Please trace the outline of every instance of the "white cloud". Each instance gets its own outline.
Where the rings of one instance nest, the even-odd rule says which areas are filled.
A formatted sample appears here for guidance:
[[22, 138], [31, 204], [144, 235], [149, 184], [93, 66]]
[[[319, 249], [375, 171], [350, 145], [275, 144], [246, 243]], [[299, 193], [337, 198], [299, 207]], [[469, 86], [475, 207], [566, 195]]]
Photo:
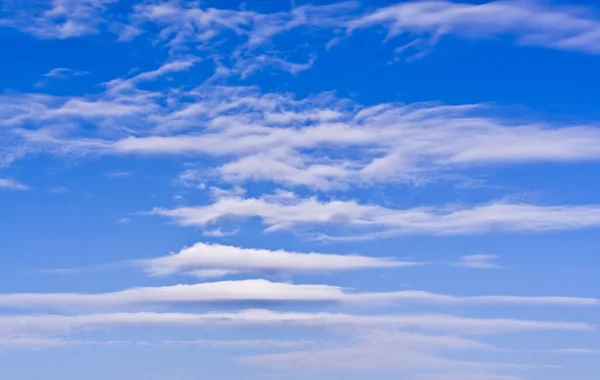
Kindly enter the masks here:
[[234, 54], [238, 55], [243, 54], [244, 50], [251, 50], [263, 45], [269, 45], [274, 37], [295, 30], [311, 28], [327, 30], [343, 26], [345, 21], [350, 19], [349, 12], [356, 8], [359, 4], [355, 2], [344, 2], [336, 4], [320, 6], [310, 4], [294, 7], [290, 10], [268, 13], [261, 13], [251, 10], [241, 10], [206, 8], [199, 7], [194, 4], [179, 4], [175, 2], [166, 2], [159, 4], [141, 4], [135, 7], [134, 18], [138, 24], [151, 23], [161, 27], [160, 38], [172, 47], [181, 49], [189, 45], [194, 46], [210, 46], [210, 43], [227, 35], [239, 44]]
[[280, 250], [273, 251], [262, 249], [254, 249], [214, 244], [197, 243], [191, 247], [186, 248], [175, 254], [137, 262], [153, 275], [161, 275], [185, 272], [197, 269], [211, 269], [262, 272], [280, 272], [301, 273], [328, 272], [375, 268], [389, 268], [415, 266], [424, 263], [398, 261], [388, 258], [375, 258], [356, 255], [342, 255], [318, 253], [303, 253]]
[[312, 68], [315, 60], [315, 57], [310, 57], [308, 61], [304, 63], [299, 63], [291, 62], [282, 58], [263, 54], [239, 60], [236, 61], [232, 69], [228, 71], [229, 76], [230, 74], [235, 73], [239, 75], [242, 80], [247, 78], [254, 73], [260, 71], [268, 69], [272, 70], [276, 69], [288, 72], [294, 75]]
[[160, 287], [134, 288], [111, 293], [93, 294], [64, 293], [54, 294], [6, 294], [0, 295], [0, 306], [8, 307], [81, 308], [125, 307], [139, 305], [146, 305], [171, 303], [254, 301], [341, 301], [345, 297], [342, 289], [325, 285], [296, 285], [285, 283], [276, 283], [263, 280], [244, 280], [240, 281], [229, 281]]
[[59, 39], [79, 37], [100, 32], [100, 26], [107, 23], [104, 14], [110, 4], [118, 0], [49, 0], [44, 2], [28, 3], [25, 11], [18, 7], [23, 2], [8, 2], [3, 10], [6, 18], [0, 19], [0, 25], [10, 26], [43, 39]]
[[44, 75], [45, 77], [59, 79], [64, 79], [71, 76], [80, 76], [85, 75], [90, 73], [86, 71], [78, 71], [68, 68], [54, 68]]
[[204, 230], [203, 233], [204, 236], [215, 237], [224, 237], [236, 235], [239, 231], [240, 230], [224, 231], [220, 228], [217, 229], [213, 230]]
[[493, 255], [489, 255], [480, 254], [476, 255], [472, 255], [462, 256], [455, 265], [467, 268], [486, 269], [498, 269], [503, 268], [497, 262], [499, 256]]
[[[494, 296], [456, 296], [409, 290], [403, 291], [364, 293], [354, 292], [336, 286], [295, 284], [269, 281], [261, 279], [251, 280], [226, 281], [174, 286], [135, 288], [109, 293], [86, 294], [78, 293], [26, 293], [0, 294], [0, 307], [17, 308], [52, 308], [56, 309], [91, 308], [111, 308], [186, 303], [221, 302], [337, 302], [365, 304], [373, 306], [379, 303], [396, 303], [419, 302], [423, 303], [476, 305], [495, 304], [515, 304], [541, 306], [600, 306], [600, 301], [594, 298], [562, 297]], [[234, 273], [236, 271], [225, 273], [221, 272], [191, 271], [193, 275], [208, 277]]]
[[0, 189], [16, 190], [21, 191], [28, 190], [29, 188], [30, 187], [26, 185], [14, 180], [5, 178], [0, 178]]
[[196, 270], [190, 270], [187, 274], [191, 275], [200, 279], [218, 278], [241, 273], [242, 271], [235, 270], [219, 269], [200, 269]]
[[267, 227], [266, 231], [317, 227], [325, 225], [350, 227], [354, 230], [348, 236], [321, 236], [330, 239], [360, 239], [403, 234], [426, 234], [453, 235], [479, 233], [494, 231], [557, 231], [596, 227], [600, 226], [600, 206], [594, 205], [570, 206], [541, 206], [528, 204], [499, 202], [469, 207], [450, 206], [442, 207], [421, 207], [409, 209], [391, 209], [380, 206], [359, 204], [355, 201], [320, 201], [316, 197], [306, 198], [299, 198], [287, 193], [278, 193], [272, 196], [264, 195], [259, 198], [244, 198], [237, 196], [222, 197], [207, 205], [191, 207], [181, 207], [173, 209], [154, 209], [151, 213], [170, 217], [180, 225], [205, 227], [228, 219], [245, 219], [258, 216]]
[[548, 352], [562, 354], [583, 355], [600, 355], [600, 350], [589, 349], [581, 348], [569, 348], [565, 349], [547, 350], [544, 352]]
[[442, 331], [469, 334], [495, 334], [511, 332], [549, 330], [582, 331], [594, 331], [595, 327], [586, 323], [509, 319], [486, 319], [470, 318], [448, 315], [411, 314], [385, 315], [355, 315], [326, 313], [276, 312], [265, 310], [245, 310], [239, 312], [227, 313], [192, 314], [186, 313], [157, 313], [153, 312], [64, 315], [0, 315], [0, 334], [8, 336], [31, 336], [35, 334], [50, 334], [54, 336], [91, 329], [137, 326], [157, 327], [162, 326], [173, 326], [192, 327], [196, 326], [221, 327], [268, 326], [272, 328], [294, 326], [310, 328], [339, 327], [365, 328], [370, 329], [394, 328], [430, 331]]
[[57, 186], [51, 188], [50, 191], [55, 194], [64, 194], [69, 193], [70, 189], [64, 186]]
[[[274, 182], [289, 187], [299, 186], [321, 190], [329, 190], [351, 186], [371, 186], [382, 183], [421, 183], [441, 178], [479, 165], [595, 161], [600, 159], [600, 132], [594, 124], [567, 126], [556, 123], [534, 123], [499, 117], [499, 110], [481, 105], [448, 106], [432, 104], [381, 104], [368, 107], [328, 94], [321, 94], [302, 99], [279, 93], [263, 94], [252, 87], [202, 86], [186, 90], [147, 91], [137, 88], [142, 81], [155, 80], [165, 73], [190, 69], [194, 64], [194, 58], [181, 57], [149, 72], [108, 82], [106, 92], [98, 95], [71, 98], [21, 94], [0, 96], [0, 125], [7, 127], [11, 138], [6, 140], [16, 157], [43, 152], [59, 154], [152, 155], [210, 156], [219, 159], [204, 170], [190, 169], [182, 173], [180, 181], [191, 187], [215, 179], [236, 183], [256, 181]], [[96, 133], [81, 136], [81, 123], [97, 125]]]
[[53, 338], [37, 337], [7, 337], [9, 338], [0, 337], [0, 352], [10, 350], [37, 350], [78, 345], [79, 345], [79, 342]]
[[448, 372], [444, 373], [431, 373], [416, 375], [410, 380], [458, 380], [456, 379], [465, 380], [525, 380], [523, 377], [510, 375], [504, 375], [488, 373], [457, 373]]
[[[431, 41], [416, 40], [427, 47], [446, 33], [466, 38], [511, 37], [520, 45], [530, 45], [595, 54], [600, 52], [600, 24], [592, 9], [572, 6], [557, 7], [537, 2], [515, 1], [495, 1], [479, 4], [445, 1], [407, 1], [365, 12], [358, 2], [344, 2], [321, 6], [309, 4], [267, 13], [246, 9], [240, 10], [203, 7], [194, 2], [165, 1], [157, 3], [138, 2], [131, 11], [128, 7], [118, 7], [115, 0], [52, 0], [40, 7], [29, 7], [27, 13], [18, 7], [19, 3], [7, 4], [4, 18], [0, 20], [0, 25], [11, 26], [41, 38], [73, 38], [105, 31], [118, 35], [121, 41], [127, 41], [141, 34], [146, 34], [169, 45], [175, 51], [188, 50], [192, 48], [215, 49], [224, 38], [234, 42], [234, 50], [227, 53], [232, 56], [250, 57], [252, 52], [265, 46], [275, 47], [274, 37], [296, 32], [305, 35], [317, 30], [326, 35], [325, 42], [339, 39], [339, 31], [346, 30], [349, 34], [358, 29], [380, 26], [387, 27], [389, 39], [405, 33], [417, 36], [428, 36]], [[118, 22], [119, 18], [130, 19], [130, 23]], [[149, 31], [158, 28], [156, 35]]]
[[[251, 89], [215, 87], [203, 87], [193, 91], [198, 101], [185, 105], [161, 119], [161, 128], [189, 129], [188, 133], [176, 133], [169, 136], [130, 137], [114, 142], [114, 149], [121, 154], [161, 154], [218, 156], [228, 160], [223, 164], [206, 173], [216, 175], [230, 182], [269, 181], [291, 186], [306, 186], [325, 190], [352, 184], [364, 185], [381, 182], [414, 182], [434, 178], [440, 172], [461, 170], [474, 166], [488, 164], [516, 164], [526, 162], [570, 162], [582, 160], [598, 160], [600, 156], [600, 134], [595, 126], [566, 126], [524, 123], [483, 115], [487, 108], [481, 105], [451, 106], [424, 104], [409, 105], [387, 104], [365, 107], [326, 94], [301, 100], [294, 100], [284, 94], [258, 94]], [[207, 125], [212, 127], [203, 131], [189, 130], [193, 125]], [[214, 100], [227, 98], [227, 103]]]
[[177, 347], [207, 348], [210, 349], [289, 349], [315, 345], [319, 342], [307, 340], [272, 340], [269, 339], [265, 340], [215, 340], [163, 341], [161, 344]]
[[4, 338], [0, 337], [0, 352], [4, 351], [21, 350], [41, 350], [57, 348], [80, 348], [86, 346], [111, 346], [126, 347], [137, 346], [142, 347], [161, 346], [165, 346], [173, 348], [182, 348], [244, 350], [250, 349], [257, 350], [264, 350], [277, 349], [282, 350], [306, 347], [316, 345], [320, 342], [308, 340], [275, 340], [271, 339], [251, 340], [175, 340], [153, 341], [119, 341], [115, 340], [103, 341], [77, 340], [69, 340], [61, 338], [57, 338], [38, 336], [33, 336], [29, 337], [12, 337]]
[[556, 366], [533, 365], [496, 362], [487, 362], [465, 361], [446, 358], [442, 355], [442, 351], [473, 350], [486, 350], [491, 348], [479, 342], [452, 336], [434, 336], [406, 333], [396, 333], [388, 331], [374, 336], [367, 336], [357, 343], [330, 348], [315, 348], [308, 351], [300, 351], [284, 353], [263, 354], [239, 359], [244, 363], [280, 369], [293, 369], [297, 371], [353, 371], [385, 372], [391, 370], [408, 374], [417, 372], [437, 370], [471, 370], [510, 369], [557, 368]]
[[119, 78], [106, 83], [105, 84], [109, 92], [117, 94], [122, 92], [131, 91], [135, 91], [138, 84], [155, 80], [171, 73], [187, 71], [202, 60], [196, 57], [181, 57], [176, 59], [165, 62], [157, 69], [141, 73], [126, 79]]
[[106, 174], [108, 177], [113, 178], [117, 178], [128, 177], [132, 174], [128, 172], [120, 172], [116, 171], [118, 172], [110, 172]]
[[404, 2], [378, 9], [354, 20], [349, 23], [349, 31], [376, 26], [385, 26], [388, 31], [388, 39], [407, 33], [430, 36], [432, 44], [441, 36], [449, 34], [467, 38], [478, 39], [502, 36], [512, 36], [517, 44], [538, 46], [596, 54], [600, 54], [600, 22], [594, 15], [593, 10], [577, 7], [557, 7], [547, 6], [542, 3], [525, 1], [495, 1], [479, 4], [443, 1], [414, 1]]

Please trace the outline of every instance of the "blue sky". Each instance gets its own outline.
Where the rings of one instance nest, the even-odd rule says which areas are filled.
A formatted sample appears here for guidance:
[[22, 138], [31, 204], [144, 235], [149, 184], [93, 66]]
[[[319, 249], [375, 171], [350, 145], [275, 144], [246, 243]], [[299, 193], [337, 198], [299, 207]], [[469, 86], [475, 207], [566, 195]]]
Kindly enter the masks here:
[[544, 380], [594, 379], [599, 371], [600, 223], [600, 111], [598, 64], [600, 59], [600, 11], [594, 1], [534, 1], [456, 2], [449, 1], [281, 2], [252, 1], [8, 0], [0, 4], [0, 211], [0, 377], [14, 379], [125, 379], [129, 380], [270, 379]]

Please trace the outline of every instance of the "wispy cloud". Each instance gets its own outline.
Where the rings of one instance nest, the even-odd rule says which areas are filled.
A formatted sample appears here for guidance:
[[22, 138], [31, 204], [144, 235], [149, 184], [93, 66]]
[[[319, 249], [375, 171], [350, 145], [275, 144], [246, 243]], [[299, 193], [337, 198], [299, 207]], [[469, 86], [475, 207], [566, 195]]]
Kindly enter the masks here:
[[310, 328], [335, 327], [376, 328], [380, 329], [384, 327], [410, 328], [422, 331], [435, 331], [458, 332], [474, 335], [481, 334], [494, 334], [523, 331], [557, 330], [572, 331], [593, 331], [595, 327], [586, 323], [572, 322], [507, 319], [486, 319], [470, 318], [448, 315], [411, 314], [381, 315], [358, 315], [327, 313], [276, 312], [265, 310], [246, 310], [232, 313], [211, 313], [205, 314], [144, 312], [66, 315], [0, 315], [0, 331], [4, 334], [10, 333], [14, 336], [18, 334], [64, 334], [70, 332], [102, 328], [136, 326], [176, 326], [191, 327], [196, 326], [219, 327], [235, 327], [267, 325], [272, 327], [296, 326]]
[[583, 348], [567, 348], [567, 349], [545, 350], [545, 352], [555, 353], [559, 354], [580, 355], [600, 355], [600, 350], [589, 349]]
[[70, 189], [64, 186], [57, 186], [51, 188], [50, 191], [55, 194], [65, 194], [70, 192]]
[[497, 263], [498, 256], [494, 255], [486, 255], [481, 254], [477, 255], [472, 255], [462, 256], [455, 265], [467, 268], [486, 269], [499, 269], [504, 268]]
[[[118, 2], [116, 0], [51, 0], [42, 2], [31, 2], [20, 4], [23, 2], [7, 2], [4, 11], [4, 18], [0, 19], [0, 25], [10, 26], [43, 39], [59, 39], [72, 38], [99, 33], [101, 26], [107, 23], [105, 15], [110, 4]], [[25, 11], [17, 5], [29, 5]]]
[[51, 80], [64, 80], [69, 78], [81, 76], [89, 74], [89, 72], [85, 71], [78, 71], [67, 68], [55, 68], [43, 75], [44, 79], [40, 81], [35, 84], [36, 87], [41, 88], [49, 84]]
[[55, 309], [84, 308], [91, 309], [190, 303], [281, 302], [303, 302], [348, 303], [376, 305], [377, 304], [418, 302], [446, 305], [460, 304], [469, 305], [502, 304], [513, 305], [552, 306], [600, 306], [600, 300], [593, 298], [560, 297], [498, 296], [456, 296], [409, 290], [384, 292], [354, 292], [335, 286], [294, 284], [257, 279], [253, 280], [210, 282], [191, 285], [180, 285], [157, 287], [133, 288], [110, 293], [87, 294], [75, 293], [46, 293], [0, 294], [0, 307], [17, 308], [51, 308]]
[[[219, 164], [202, 169], [194, 168], [182, 174], [181, 183], [195, 184], [217, 179], [231, 183], [270, 182], [289, 187], [303, 187], [327, 191], [351, 186], [370, 186], [382, 183], [424, 183], [456, 174], [474, 167], [493, 164], [512, 165], [535, 162], [544, 163], [595, 161], [600, 159], [600, 131], [595, 124], [569, 126], [558, 123], [528, 122], [499, 116], [501, 111], [491, 106], [479, 105], [404, 104], [390, 103], [366, 106], [325, 93], [298, 100], [286, 93], [261, 93], [257, 88], [202, 85], [186, 89], [141, 90], [138, 86], [145, 81], [155, 81], [170, 73], [190, 70], [197, 60], [188, 57], [169, 61], [155, 70], [107, 82], [105, 93], [81, 97], [62, 97], [28, 94], [5, 95], [0, 98], [2, 125], [9, 135], [5, 151], [14, 158], [44, 152], [60, 155], [176, 155], [190, 157], [209, 156], [219, 158]], [[94, 133], [81, 134], [83, 124], [97, 126]]]
[[530, 45], [595, 54], [600, 52], [600, 22], [593, 9], [573, 6], [556, 6], [539, 2], [519, 1], [494, 1], [477, 4], [447, 1], [409, 1], [367, 10], [357, 2], [344, 2], [326, 5], [304, 5], [293, 7], [280, 7], [267, 14], [249, 9], [221, 9], [203, 6], [193, 1], [164, 1], [148, 3], [140, 2], [131, 7], [118, 6], [115, 0], [53, 0], [44, 5], [24, 12], [15, 4], [7, 12], [0, 24], [13, 27], [41, 38], [70, 38], [105, 32], [124, 42], [141, 35], [146, 35], [165, 44], [177, 51], [188, 51], [194, 48], [217, 50], [222, 39], [232, 40], [234, 49], [225, 52], [235, 60], [248, 58], [259, 48], [267, 46], [276, 51], [273, 41], [274, 37], [293, 34], [309, 34], [316, 30], [326, 34], [323, 50], [327, 41], [339, 40], [341, 31], [349, 35], [359, 29], [383, 26], [388, 30], [388, 40], [404, 33], [415, 36], [410, 45], [417, 48], [428, 49], [445, 35], [479, 39], [506, 35], [519, 45]]
[[[463, 361], [444, 357], [446, 352], [459, 351], [488, 350], [492, 348], [477, 341], [451, 336], [433, 336], [418, 334], [386, 332], [385, 333], [367, 334], [358, 342], [335, 347], [315, 348], [310, 350], [282, 353], [264, 354], [240, 358], [243, 363], [278, 369], [292, 369], [296, 371], [336, 371], [353, 372], [357, 371], [376, 372], [394, 371], [395, 373], [412, 374], [439, 370], [456, 371], [467, 371], [504, 370], [544, 368], [557, 368], [550, 365], [534, 365], [494, 362], [476, 361]], [[475, 379], [473, 376], [465, 379]]]
[[72, 69], [68, 68], [54, 68], [44, 75], [45, 77], [59, 79], [63, 79], [67, 78], [71, 76], [80, 76], [89, 74], [89, 72], [85, 71], [76, 71]]
[[106, 177], [107, 176], [111, 178], [118, 178], [127, 177], [131, 175], [131, 173], [127, 172], [123, 172], [115, 171], [117, 172], [112, 172], [106, 173]]
[[418, 374], [411, 378], [411, 380], [454, 380], [458, 379], [465, 380], [525, 380], [523, 377], [510, 375], [505, 375], [489, 373], [472, 373], [459, 372], [461, 373], [453, 372], [442, 372], [440, 373], [436, 373]]
[[280, 349], [278, 350], [295, 349], [316, 345], [320, 342], [307, 340], [272, 340], [268, 339], [256, 340], [176, 340], [154, 341], [121, 341], [117, 340], [101, 341], [79, 340], [69, 340], [62, 338], [38, 337], [9, 337], [5, 338], [0, 338], [0, 351], [15, 350], [43, 350], [57, 348], [80, 348], [88, 346], [142, 347], [165, 346], [173, 348], [179, 348], [243, 350], [248, 349], [261, 350]]
[[555, 7], [538, 2], [522, 1], [495, 1], [477, 4], [441, 0], [443, 1], [408, 1], [375, 10], [350, 22], [348, 31], [377, 26], [387, 27], [388, 33], [387, 40], [406, 33], [428, 37], [429, 41], [422, 43], [425, 45], [436, 42], [442, 35], [452, 35], [474, 39], [479, 39], [500, 36], [508, 36], [513, 38], [517, 44], [538, 46], [596, 54], [600, 54], [600, 22], [592, 10], [581, 7]]
[[221, 197], [209, 205], [168, 209], [153, 209], [152, 214], [165, 216], [171, 218], [180, 225], [205, 227], [231, 218], [244, 219], [255, 217], [260, 218], [270, 232], [285, 229], [310, 231], [319, 226], [349, 227], [353, 230], [350, 235], [316, 235], [322, 238], [331, 239], [362, 239], [407, 234], [423, 234], [454, 235], [480, 233], [495, 231], [526, 231], [541, 232], [600, 227], [600, 206], [593, 205], [573, 206], [543, 206], [528, 204], [499, 202], [475, 206], [422, 207], [407, 209], [391, 209], [376, 205], [367, 205], [352, 201], [321, 201], [315, 197], [301, 198], [289, 193], [280, 193], [273, 195], [265, 195], [258, 198], [245, 198], [237, 196]]
[[0, 178], [0, 189], [15, 190], [20, 191], [24, 191], [29, 189], [29, 186], [28, 186], [17, 181], [12, 179], [2, 178]]
[[224, 231], [220, 228], [218, 228], [214, 230], [204, 230], [203, 233], [204, 236], [213, 237], [223, 237], [232, 236], [236, 235], [239, 231], [239, 230]]
[[342, 255], [318, 253], [304, 253], [287, 251], [244, 248], [214, 244], [197, 243], [191, 247], [186, 248], [175, 254], [136, 262], [152, 275], [162, 275], [185, 272], [200, 269], [212, 269], [259, 272], [317, 273], [374, 268], [390, 268], [415, 266], [424, 264], [419, 262], [398, 261], [390, 258], [378, 258], [355, 255]]

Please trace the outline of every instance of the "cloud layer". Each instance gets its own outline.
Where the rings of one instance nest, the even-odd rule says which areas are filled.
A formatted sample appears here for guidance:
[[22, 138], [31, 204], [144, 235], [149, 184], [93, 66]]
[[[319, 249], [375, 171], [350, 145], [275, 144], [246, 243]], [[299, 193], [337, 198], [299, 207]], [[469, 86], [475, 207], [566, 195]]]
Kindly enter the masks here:
[[[405, 261], [399, 261], [389, 258], [377, 258], [355, 255], [340, 255], [317, 253], [308, 253], [290, 252], [282, 250], [273, 251], [262, 249], [251, 249], [215, 244], [196, 243], [192, 246], [184, 249], [176, 254], [136, 262], [149, 273], [155, 275], [165, 275], [184, 272], [195, 274], [199, 270], [208, 275], [207, 270], [221, 270], [223, 274], [239, 272], [288, 273], [320, 273], [375, 268], [386, 268], [407, 267], [420, 265], [424, 263]], [[212, 272], [216, 275], [220, 272]]]
[[600, 300], [593, 298], [562, 297], [494, 296], [469, 296], [463, 297], [410, 290], [400, 291], [361, 293], [330, 285], [296, 284], [269, 281], [262, 279], [212, 282], [189, 285], [180, 284], [175, 286], [135, 288], [109, 293], [90, 294], [72, 293], [45, 293], [0, 294], [0, 307], [19, 308], [46, 308], [60, 309], [69, 308], [86, 308], [97, 309], [168, 304], [236, 302], [312, 302], [368, 304], [372, 307], [378, 303], [401, 303], [416, 302], [446, 305], [459, 304], [485, 305], [486, 304], [544, 306], [600, 306]]
[[394, 235], [415, 234], [454, 235], [482, 233], [493, 231], [529, 231], [536, 232], [570, 230], [600, 226], [600, 207], [595, 205], [573, 206], [545, 206], [517, 203], [500, 202], [471, 207], [450, 206], [442, 207], [423, 207], [407, 209], [391, 209], [376, 205], [361, 204], [355, 201], [322, 201], [314, 197], [302, 198], [290, 193], [278, 193], [274, 195], [265, 195], [259, 198], [245, 198], [237, 196], [224, 196], [205, 206], [183, 207], [172, 209], [155, 209], [151, 213], [171, 218], [180, 225], [205, 227], [226, 220], [259, 217], [267, 227], [266, 231], [306, 228], [310, 231], [313, 227], [332, 226], [349, 228], [353, 230], [351, 234], [342, 236], [326, 236], [322, 234], [318, 237], [332, 239], [360, 239]]

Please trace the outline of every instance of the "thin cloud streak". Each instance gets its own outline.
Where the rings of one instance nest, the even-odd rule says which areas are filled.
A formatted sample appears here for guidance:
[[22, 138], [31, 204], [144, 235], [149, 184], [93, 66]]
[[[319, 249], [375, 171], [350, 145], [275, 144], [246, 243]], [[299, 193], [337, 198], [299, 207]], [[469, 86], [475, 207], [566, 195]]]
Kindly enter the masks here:
[[179, 225], [206, 227], [227, 220], [235, 219], [242, 220], [258, 216], [266, 227], [267, 232], [282, 230], [311, 230], [321, 226], [348, 227], [354, 230], [351, 235], [317, 235], [321, 238], [349, 240], [412, 234], [452, 235], [477, 234], [495, 231], [510, 232], [522, 231], [536, 232], [560, 231], [600, 227], [600, 206], [594, 205], [572, 206], [543, 206], [528, 204], [500, 202], [468, 207], [424, 207], [408, 209], [391, 209], [380, 206], [361, 204], [355, 201], [320, 201], [316, 197], [300, 198], [290, 193], [278, 193], [257, 198], [244, 198], [237, 196], [227, 196], [218, 198], [212, 203], [204, 206], [182, 207], [171, 209], [154, 209], [151, 214], [169, 217]]
[[142, 266], [147, 272], [153, 275], [166, 275], [185, 272], [197, 269], [215, 269], [251, 272], [318, 273], [376, 268], [392, 268], [418, 266], [426, 263], [406, 261], [399, 261], [389, 258], [377, 258], [355, 255], [340, 255], [317, 253], [308, 253], [292, 252], [281, 250], [269, 251], [271, 250], [245, 248], [215, 244], [196, 243], [192, 246], [184, 249], [177, 253], [162, 257], [138, 261], [134, 264]]
[[481, 319], [439, 314], [358, 315], [327, 313], [309, 313], [293, 312], [285, 313], [254, 309], [230, 313], [191, 314], [187, 313], [158, 313], [152, 312], [64, 315], [22, 315], [0, 316], [0, 334], [63, 334], [76, 331], [114, 327], [141, 326], [173, 326], [192, 327], [196, 326], [217, 327], [269, 326], [274, 328], [278, 327], [293, 326], [312, 328], [337, 327], [371, 328], [378, 327], [413, 328], [419, 330], [458, 332], [474, 335], [526, 331], [560, 330], [569, 331], [594, 331], [596, 327], [585, 323], [574, 322], [504, 319]]
[[595, 306], [600, 307], [600, 301], [594, 298], [570, 297], [491, 296], [457, 296], [410, 290], [382, 292], [354, 292], [348, 289], [328, 285], [302, 284], [294, 284], [257, 279], [249, 280], [210, 282], [188, 285], [178, 285], [158, 287], [138, 287], [110, 293], [85, 294], [79, 293], [26, 293], [0, 294], [0, 307], [11, 308], [92, 309], [115, 308], [189, 303], [242, 302], [313, 302], [363, 304], [373, 306], [379, 304], [416, 302], [421, 303], [430, 303], [442, 305], [484, 305], [489, 304], [539, 306], [570, 306], [574, 307]]
[[29, 190], [29, 186], [28, 186], [17, 181], [12, 179], [2, 178], [0, 178], [0, 189], [11, 190], [22, 191]]

